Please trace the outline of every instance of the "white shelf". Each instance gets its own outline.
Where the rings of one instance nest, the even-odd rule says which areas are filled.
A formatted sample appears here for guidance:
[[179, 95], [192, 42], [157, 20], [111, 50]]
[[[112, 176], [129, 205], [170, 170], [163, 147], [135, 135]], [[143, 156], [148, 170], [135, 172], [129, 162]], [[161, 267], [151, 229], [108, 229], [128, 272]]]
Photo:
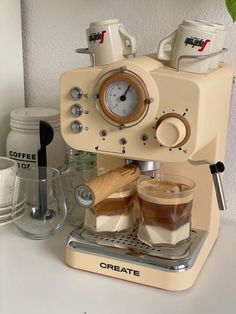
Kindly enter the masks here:
[[182, 292], [170, 292], [115, 279], [70, 268], [64, 263], [65, 243], [71, 227], [67, 225], [52, 238], [42, 241], [35, 241], [24, 238], [13, 225], [0, 228], [0, 314], [47, 314], [51, 313], [64, 314], [68, 313], [73, 314], [154, 314], [158, 313], [163, 314], [206, 314], [220, 314], [224, 313], [235, 314], [236, 308], [236, 224], [223, 224], [220, 236], [199, 277], [194, 287]]

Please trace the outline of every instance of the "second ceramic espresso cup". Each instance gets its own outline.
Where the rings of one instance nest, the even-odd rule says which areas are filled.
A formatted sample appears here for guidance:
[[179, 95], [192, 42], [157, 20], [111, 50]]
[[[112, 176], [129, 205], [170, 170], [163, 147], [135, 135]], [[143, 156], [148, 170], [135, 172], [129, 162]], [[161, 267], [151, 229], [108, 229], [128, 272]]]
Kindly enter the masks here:
[[95, 64], [96, 66], [108, 64], [118, 61], [130, 55], [135, 55], [136, 51], [136, 42], [135, 38], [128, 33], [118, 19], [113, 19], [109, 20], [106, 20], [90, 23], [89, 27], [86, 31], [88, 47], [95, 55]]
[[16, 175], [17, 169], [18, 169], [16, 161], [6, 157], [0, 157], [0, 207], [3, 207], [8, 205], [12, 203], [14, 186]]
[[[225, 25], [218, 23], [209, 22], [204, 20], [196, 20], [196, 22], [201, 24], [210, 25], [214, 27], [216, 32], [216, 38], [214, 48], [214, 52], [217, 52], [223, 49], [224, 47], [225, 40], [226, 36]], [[216, 56], [210, 59], [210, 69], [215, 69], [218, 67], [221, 55], [220, 54]]]
[[[186, 20], [180, 25], [176, 31], [166, 38], [161, 41], [159, 45], [158, 52], [158, 59], [162, 60], [166, 60], [170, 61], [170, 66], [177, 69], [180, 64], [180, 70], [188, 72], [197, 73], [207, 73], [210, 67], [210, 59], [202, 59], [190, 58], [182, 59], [179, 65], [179, 59], [183, 56], [188, 56], [199, 57], [204, 55], [208, 55], [214, 52], [215, 47], [216, 35], [215, 27], [212, 25], [208, 25], [200, 23], [196, 21], [192, 21]], [[166, 50], [168, 46], [170, 49]]]

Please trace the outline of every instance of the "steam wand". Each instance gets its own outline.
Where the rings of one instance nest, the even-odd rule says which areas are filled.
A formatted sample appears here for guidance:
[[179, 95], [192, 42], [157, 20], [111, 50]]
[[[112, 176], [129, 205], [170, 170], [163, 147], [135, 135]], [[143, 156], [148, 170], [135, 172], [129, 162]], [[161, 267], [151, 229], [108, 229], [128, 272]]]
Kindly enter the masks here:
[[217, 200], [219, 208], [219, 210], [223, 210], [227, 209], [227, 207], [224, 193], [223, 186], [221, 178], [220, 173], [223, 173], [225, 169], [225, 167], [223, 163], [219, 161], [220, 162], [215, 163], [208, 160], [200, 160], [196, 161], [189, 158], [188, 161], [190, 164], [195, 165], [203, 165], [208, 164], [211, 172], [214, 184]]

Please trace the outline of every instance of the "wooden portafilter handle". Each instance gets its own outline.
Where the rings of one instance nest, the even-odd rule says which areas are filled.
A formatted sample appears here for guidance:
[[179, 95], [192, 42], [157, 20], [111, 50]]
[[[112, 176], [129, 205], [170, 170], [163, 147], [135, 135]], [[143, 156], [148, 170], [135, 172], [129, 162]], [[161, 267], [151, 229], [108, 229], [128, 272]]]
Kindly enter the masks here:
[[91, 207], [96, 205], [115, 192], [119, 189], [136, 180], [140, 175], [140, 170], [138, 166], [131, 164], [121, 167], [117, 168], [102, 175], [96, 177], [87, 181], [82, 185], [81, 185], [75, 190], [75, 194], [78, 202], [81, 207]]

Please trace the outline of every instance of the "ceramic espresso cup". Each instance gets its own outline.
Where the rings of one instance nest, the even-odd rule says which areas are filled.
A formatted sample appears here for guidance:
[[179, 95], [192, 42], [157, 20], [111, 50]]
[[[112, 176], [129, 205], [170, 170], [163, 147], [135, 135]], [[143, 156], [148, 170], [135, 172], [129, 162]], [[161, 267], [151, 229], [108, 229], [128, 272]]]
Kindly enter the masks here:
[[8, 205], [12, 203], [14, 186], [17, 169], [17, 165], [16, 161], [6, 157], [0, 157], [0, 207], [3, 207]]
[[[197, 20], [195, 21], [201, 24], [210, 25], [214, 27], [215, 29], [216, 34], [216, 38], [213, 52], [217, 52], [223, 49], [224, 47], [225, 40], [226, 36], [225, 25], [218, 23], [209, 22], [204, 20]], [[218, 67], [221, 55], [220, 54], [216, 56], [210, 59], [210, 69], [215, 69]]]
[[90, 23], [89, 27], [86, 31], [88, 47], [95, 55], [95, 66], [109, 64], [113, 62], [118, 61], [130, 55], [134, 55], [136, 52], [136, 42], [135, 38], [128, 33], [118, 19], [113, 19], [109, 20], [106, 20]]
[[196, 21], [185, 20], [178, 28], [175, 32], [160, 42], [158, 52], [158, 59], [162, 60], [166, 60], [170, 61], [170, 66], [174, 68], [178, 69], [178, 65], [181, 71], [196, 73], [207, 73], [210, 67], [210, 59], [184, 58], [180, 60], [181, 56], [198, 57], [208, 55], [213, 52], [215, 48], [216, 34], [215, 27], [212, 25], [208, 25], [200, 23]]

